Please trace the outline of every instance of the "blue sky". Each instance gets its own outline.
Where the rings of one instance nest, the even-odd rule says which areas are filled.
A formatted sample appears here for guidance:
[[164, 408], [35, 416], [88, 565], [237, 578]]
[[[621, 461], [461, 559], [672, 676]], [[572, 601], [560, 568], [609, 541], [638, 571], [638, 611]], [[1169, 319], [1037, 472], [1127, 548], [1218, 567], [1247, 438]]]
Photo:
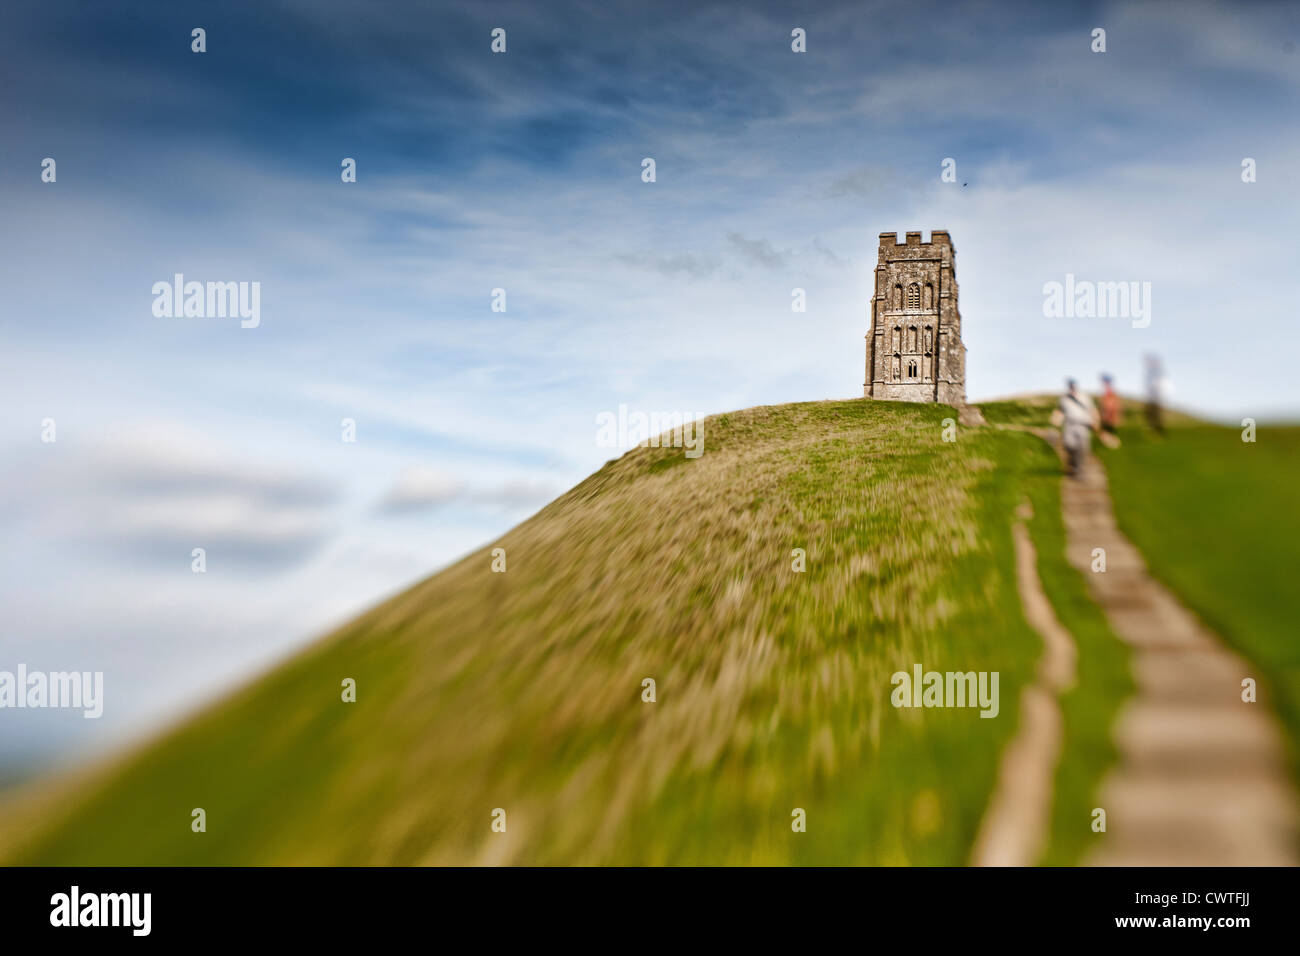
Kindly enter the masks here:
[[[1178, 403], [1226, 420], [1296, 414], [1288, 283], [1296, 268], [1300, 9], [1288, 5], [838, 4], [313, 3], [6, 3], [0, 15], [0, 208], [3, 212], [0, 468], [6, 536], [0, 556], [0, 668], [104, 670], [107, 704], [100, 722], [59, 711], [5, 713], [0, 760], [71, 757], [158, 727], [373, 602], [493, 538], [616, 453], [596, 445], [596, 415], [619, 407], [700, 412], [861, 394], [868, 294], [879, 231], [949, 229], [956, 249], [971, 399], [1057, 388], [1064, 377], [1114, 372], [1123, 388], [1138, 389], [1143, 352], [1163, 355]], [[261, 282], [262, 323], [154, 317], [151, 286], [180, 272], [189, 279]], [[1065, 278], [1152, 283], [1152, 323], [1043, 316], [1043, 285]], [[190, 549], [208, 548], [208, 573], [190, 573]], [[340, 182], [341, 158], [357, 159], [358, 182]], [[207, 29], [207, 53], [190, 52], [191, 28]], [[507, 29], [507, 53], [490, 53], [492, 28]], [[807, 313], [790, 312], [793, 287], [807, 289]], [[807, 54], [790, 51], [792, 28], [807, 30]], [[939, 181], [943, 158], [956, 159], [958, 183]], [[39, 180], [45, 156], [57, 160], [57, 183]], [[492, 289], [507, 290], [507, 313], [490, 311]], [[341, 419], [356, 419], [357, 442], [340, 441]], [[1244, 157], [1257, 160], [1258, 182], [1240, 181]], [[1107, 52], [1090, 52], [1093, 28], [1107, 30]], [[640, 181], [645, 156], [656, 158], [657, 182]], [[43, 419], [56, 420], [58, 441], [40, 442]]]

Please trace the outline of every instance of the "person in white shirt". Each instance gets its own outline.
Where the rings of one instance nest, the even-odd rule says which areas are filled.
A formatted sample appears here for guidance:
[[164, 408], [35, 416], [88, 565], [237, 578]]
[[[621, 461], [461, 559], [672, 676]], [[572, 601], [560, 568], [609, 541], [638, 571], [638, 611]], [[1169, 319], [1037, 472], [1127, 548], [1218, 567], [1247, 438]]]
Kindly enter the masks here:
[[1090, 447], [1090, 434], [1098, 428], [1098, 414], [1090, 397], [1079, 392], [1076, 381], [1071, 379], [1067, 381], [1067, 392], [1061, 399], [1059, 408], [1062, 414], [1062, 441], [1067, 454], [1069, 475], [1081, 479], [1083, 465]]

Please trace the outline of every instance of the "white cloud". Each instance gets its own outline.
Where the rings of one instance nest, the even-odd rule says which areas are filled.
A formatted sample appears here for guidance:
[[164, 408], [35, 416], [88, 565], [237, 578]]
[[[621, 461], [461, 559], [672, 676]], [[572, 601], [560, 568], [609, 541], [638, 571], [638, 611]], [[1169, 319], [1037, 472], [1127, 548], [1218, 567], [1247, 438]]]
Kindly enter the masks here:
[[459, 480], [437, 469], [424, 467], [412, 467], [402, 472], [397, 481], [381, 503], [381, 510], [392, 512], [415, 510], [446, 504], [462, 495], [465, 487]]
[[[156, 420], [107, 427], [94, 442], [78, 446], [52, 444], [36, 467], [40, 482], [23, 497], [22, 520], [47, 539], [102, 546], [116, 552], [127, 552], [149, 564], [188, 563], [191, 549], [199, 546], [211, 552], [211, 559], [241, 564], [282, 564], [299, 560], [322, 542], [330, 530], [338, 491], [328, 479], [287, 465], [245, 460], [192, 428]], [[4, 483], [11, 489], [26, 482], [22, 472], [11, 468]]]
[[557, 496], [561, 490], [553, 481], [517, 477], [503, 482], [471, 484], [438, 468], [414, 465], [404, 470], [379, 504], [381, 512], [397, 514], [436, 508], [454, 502], [479, 505], [508, 512], [537, 507]]

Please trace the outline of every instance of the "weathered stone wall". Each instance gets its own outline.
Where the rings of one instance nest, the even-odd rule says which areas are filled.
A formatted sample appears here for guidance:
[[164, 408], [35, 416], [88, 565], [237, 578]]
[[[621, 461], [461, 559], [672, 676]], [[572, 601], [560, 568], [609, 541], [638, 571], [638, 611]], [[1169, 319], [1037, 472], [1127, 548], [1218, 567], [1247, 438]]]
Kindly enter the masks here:
[[965, 403], [964, 375], [965, 351], [961, 338], [955, 274], [955, 251], [946, 230], [933, 230], [930, 242], [922, 243], [920, 232], [908, 232], [903, 243], [897, 241], [897, 233], [881, 233], [874, 294], [870, 309], [870, 326], [866, 339], [866, 377], [864, 395], [875, 398], [960, 405]]

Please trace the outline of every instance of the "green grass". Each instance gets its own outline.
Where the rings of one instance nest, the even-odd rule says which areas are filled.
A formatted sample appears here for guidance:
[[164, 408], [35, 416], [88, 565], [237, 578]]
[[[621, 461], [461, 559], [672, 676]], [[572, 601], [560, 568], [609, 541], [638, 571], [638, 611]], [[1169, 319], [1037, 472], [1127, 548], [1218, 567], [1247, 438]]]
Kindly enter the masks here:
[[1143, 553], [1152, 572], [1166, 584], [1217, 633], [1234, 646], [1257, 668], [1262, 698], [1283, 717], [1293, 749], [1300, 736], [1300, 642], [1297, 638], [1300, 598], [1294, 577], [1300, 562], [1300, 511], [1295, 504], [1296, 482], [1300, 475], [1300, 427], [1260, 426], [1255, 444], [1241, 441], [1241, 429], [1202, 425], [1170, 428], [1163, 440], [1137, 428], [1122, 430], [1123, 447], [1104, 454], [1119, 526]]
[[[756, 408], [707, 420], [703, 457], [685, 461], [679, 449], [638, 448], [606, 466], [498, 541], [362, 616], [265, 678], [104, 770], [50, 790], [2, 818], [6, 863], [69, 864], [763, 863], [965, 864], [1005, 745], [1016, 729], [1020, 688], [1032, 677], [1042, 642], [1024, 621], [1016, 588], [1011, 530], [1016, 505], [1028, 495], [1044, 587], [1083, 650], [1080, 690], [1065, 702], [1067, 738], [1050, 860], [1073, 859], [1096, 782], [1111, 755], [1105, 733], [1124, 688], [1121, 654], [1064, 557], [1055, 458], [1035, 437], [991, 428], [961, 430], [957, 442], [942, 442], [945, 407], [851, 400]], [[894, 709], [890, 675], [917, 663], [929, 670], [999, 671], [1001, 716], [982, 720], [975, 709]], [[340, 702], [340, 681], [356, 678], [358, 702]], [[493, 547], [506, 548], [507, 573], [490, 572]], [[190, 811], [207, 810], [207, 833], [190, 832]], [[807, 811], [807, 833], [791, 833], [791, 810]], [[507, 810], [507, 833], [490, 832], [491, 812]], [[646, 677], [657, 681], [657, 703], [640, 700]], [[807, 551], [807, 572], [790, 569], [795, 547]]]
[[1035, 513], [1029, 525], [1038, 558], [1038, 572], [1042, 586], [1059, 620], [1069, 630], [1077, 648], [1077, 678], [1074, 687], [1059, 698], [1064, 723], [1063, 754], [1054, 782], [1051, 839], [1041, 862], [1048, 865], [1074, 865], [1096, 837], [1091, 828], [1097, 783], [1117, 756], [1110, 732], [1120, 706], [1133, 690], [1129, 651], [1114, 633], [1101, 609], [1090, 599], [1086, 579], [1064, 559], [1066, 540], [1059, 495], [1059, 466], [1057, 456], [1041, 439], [1025, 437], [1035, 445], [1034, 453], [1053, 480], [1033, 483], [1028, 492]]
[[1002, 424], [1032, 427], [1048, 427], [1051, 412], [1059, 404], [1059, 396], [1045, 395], [1034, 395], [1012, 400], [986, 402], [978, 405], [988, 424], [996, 425]]

